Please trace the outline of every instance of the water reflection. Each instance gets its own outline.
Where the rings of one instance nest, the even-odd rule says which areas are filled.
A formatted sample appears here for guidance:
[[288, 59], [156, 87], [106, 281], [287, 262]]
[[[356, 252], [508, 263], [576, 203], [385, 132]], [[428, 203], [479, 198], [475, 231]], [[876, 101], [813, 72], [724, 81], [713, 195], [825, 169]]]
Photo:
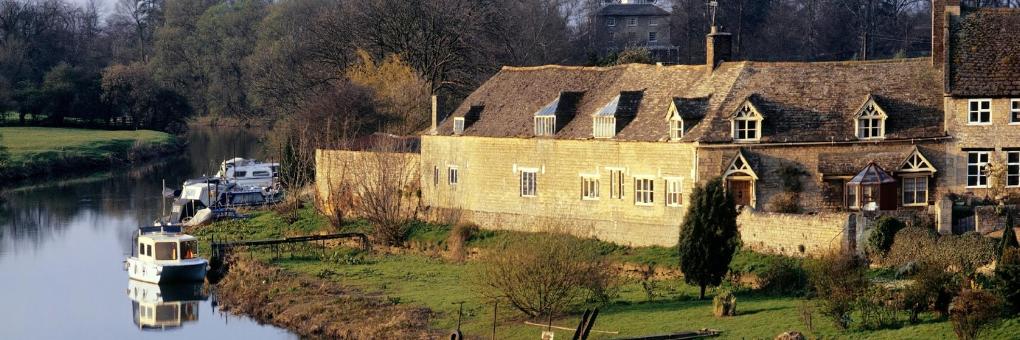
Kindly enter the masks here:
[[[125, 274], [122, 262], [131, 251], [131, 235], [136, 228], [150, 223], [161, 214], [161, 180], [178, 187], [185, 179], [207, 173], [213, 168], [208, 165], [233, 156], [261, 157], [257, 136], [238, 129], [197, 128], [188, 133], [189, 144], [186, 151], [159, 161], [98, 175], [74, 174], [42, 181], [4, 192], [5, 202], [0, 202], [0, 304], [6, 312], [0, 320], [0, 339], [138, 338], [151, 337], [273, 339], [295, 337], [284, 330], [259, 324], [253, 320], [219, 313], [210, 303], [187, 297], [193, 287], [180, 290], [156, 286], [158, 299], [150, 301], [151, 292], [132, 300], [132, 323], [125, 318]], [[156, 325], [162, 329], [174, 328], [174, 332], [140, 332]], [[149, 286], [146, 292], [155, 291]], [[159, 308], [161, 298], [164, 308]]]
[[131, 300], [134, 324], [143, 330], [156, 330], [160, 331], [182, 327], [186, 323], [198, 321], [199, 315], [199, 302], [204, 301], [208, 298], [202, 291], [203, 283], [164, 284], [160, 285], [133, 280], [129, 280], [127, 294]]

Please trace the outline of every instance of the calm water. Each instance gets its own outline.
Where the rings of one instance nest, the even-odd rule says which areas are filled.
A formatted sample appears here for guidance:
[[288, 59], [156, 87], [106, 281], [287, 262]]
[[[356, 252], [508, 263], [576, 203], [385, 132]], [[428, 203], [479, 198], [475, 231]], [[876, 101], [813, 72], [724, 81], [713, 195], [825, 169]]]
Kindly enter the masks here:
[[[151, 223], [160, 213], [161, 179], [165, 179], [168, 186], [179, 186], [185, 178], [214, 173], [213, 167], [221, 160], [234, 156], [257, 157], [260, 149], [253, 133], [246, 131], [222, 132], [227, 129], [194, 128], [188, 135], [190, 146], [185, 154], [136, 168], [75, 180], [76, 174], [68, 174], [64, 183], [16, 188], [5, 193], [6, 203], [0, 203], [0, 339], [106, 338], [115, 339], [148, 337], [205, 338], [233, 339], [238, 338], [266, 339], [291, 338], [295, 336], [281, 329], [260, 325], [252, 320], [219, 312], [213, 307], [212, 298], [204, 298], [191, 287], [163, 287], [152, 285], [132, 285], [131, 290], [150, 299], [157, 290], [167, 300], [190, 301], [173, 303], [137, 302], [128, 297], [129, 280], [121, 262], [131, 251], [131, 232], [139, 226]], [[164, 330], [149, 330], [146, 320], [156, 318], [169, 327]]]

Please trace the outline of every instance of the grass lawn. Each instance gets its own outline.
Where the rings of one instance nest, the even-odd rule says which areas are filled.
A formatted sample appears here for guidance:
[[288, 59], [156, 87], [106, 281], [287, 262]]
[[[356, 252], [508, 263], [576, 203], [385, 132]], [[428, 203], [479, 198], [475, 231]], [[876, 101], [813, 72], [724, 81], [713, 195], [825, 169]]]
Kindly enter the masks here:
[[6, 147], [11, 154], [13, 161], [18, 161], [42, 155], [53, 153], [65, 153], [78, 154], [91, 157], [99, 157], [108, 156], [118, 151], [125, 151], [137, 142], [158, 144], [167, 143], [173, 141], [173, 136], [166, 133], [148, 130], [128, 131], [115, 131], [35, 127], [0, 127], [0, 143]]
[[[745, 290], [738, 291], [738, 316], [722, 318], [713, 317], [711, 300], [697, 301], [697, 288], [675, 279], [654, 281], [654, 296], [650, 300], [643, 286], [635, 279], [626, 279], [618, 295], [610, 304], [601, 308], [594, 330], [617, 332], [612, 334], [594, 332], [591, 338], [602, 339], [657, 334], [708, 328], [723, 330], [721, 339], [770, 339], [784, 331], [797, 330], [819, 339], [955, 339], [951, 324], [943, 320], [934, 320], [931, 315], [923, 314], [921, 323], [888, 329], [839, 331], [816, 311], [812, 313], [813, 332], [802, 321], [802, 298], [766, 296]], [[276, 259], [267, 251], [255, 252], [255, 256], [286, 269], [337, 282], [373, 294], [380, 294], [397, 303], [425, 306], [438, 313], [432, 324], [435, 329], [451, 330], [456, 327], [459, 302], [465, 303], [461, 329], [469, 336], [487, 337], [492, 333], [493, 306], [472, 281], [473, 274], [480, 264], [472, 261], [462, 264], [454, 264], [444, 259], [420, 254], [366, 254], [352, 249], [338, 248], [325, 250], [308, 248], [284, 253]], [[326, 220], [307, 207], [285, 218], [270, 212], [255, 212], [251, 220], [222, 223], [196, 230], [193, 234], [205, 238], [261, 238], [328, 231]], [[523, 324], [524, 319], [508, 305], [500, 305], [497, 317], [497, 339], [536, 339], [543, 328]], [[605, 245], [607, 253], [618, 261], [661, 264], [674, 257], [668, 248], [628, 248]], [[982, 339], [1015, 339], [1020, 337], [1020, 318], [1012, 318], [996, 324], [981, 334]], [[431, 225], [420, 225], [411, 230], [412, 242], [442, 242], [442, 227]], [[742, 253], [733, 261], [736, 267], [753, 268], [761, 262], [761, 255]], [[502, 238], [505, 232], [483, 232], [481, 237], [468, 245], [483, 247]], [[579, 315], [553, 320], [554, 325], [572, 328], [577, 326]], [[573, 332], [556, 330], [556, 339], [569, 338]], [[364, 223], [354, 223], [349, 229], [365, 229]]]

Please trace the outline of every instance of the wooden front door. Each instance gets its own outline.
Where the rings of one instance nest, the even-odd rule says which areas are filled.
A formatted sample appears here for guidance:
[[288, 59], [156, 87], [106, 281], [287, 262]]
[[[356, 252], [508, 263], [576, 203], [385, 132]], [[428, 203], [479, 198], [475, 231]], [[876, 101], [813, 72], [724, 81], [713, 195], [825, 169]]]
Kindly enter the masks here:
[[733, 195], [735, 204], [740, 205], [747, 206], [751, 205], [751, 180], [736, 180], [732, 179], [728, 181], [729, 192]]

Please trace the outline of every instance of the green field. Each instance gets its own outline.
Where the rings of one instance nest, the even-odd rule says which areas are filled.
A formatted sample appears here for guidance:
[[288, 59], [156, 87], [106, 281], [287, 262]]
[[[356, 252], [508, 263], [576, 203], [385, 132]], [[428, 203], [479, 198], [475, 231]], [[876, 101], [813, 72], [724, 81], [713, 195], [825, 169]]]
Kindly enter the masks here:
[[5, 168], [0, 173], [0, 178], [22, 178], [41, 174], [54, 173], [58, 169], [79, 168], [90, 169], [149, 156], [161, 149], [174, 145], [175, 137], [166, 133], [146, 130], [132, 131], [117, 131], [36, 127], [0, 127], [0, 144], [5, 147], [10, 156]]
[[[810, 314], [814, 330], [808, 329], [801, 315], [806, 300], [798, 297], [769, 296], [738, 287], [738, 316], [717, 318], [712, 315], [711, 300], [697, 301], [697, 288], [676, 279], [653, 281], [653, 296], [650, 300], [639, 280], [630, 278], [624, 280], [618, 296], [607, 306], [603, 307], [594, 329], [616, 333], [593, 333], [591, 337], [598, 339], [657, 334], [711, 328], [723, 331], [721, 339], [769, 339], [784, 331], [796, 330], [820, 339], [954, 339], [955, 335], [948, 321], [923, 313], [920, 324], [907, 324], [905, 314], [901, 316], [902, 326], [888, 329], [839, 331], [816, 311]], [[493, 306], [472, 283], [473, 273], [480, 263], [472, 261], [462, 264], [455, 264], [426, 249], [439, 247], [449, 228], [422, 224], [412, 229], [410, 242], [419, 249], [395, 254], [367, 253], [345, 248], [324, 249], [314, 246], [281, 249], [279, 256], [267, 250], [254, 251], [255, 257], [289, 270], [325, 280], [332, 280], [369, 294], [379, 294], [394, 302], [427, 307], [437, 313], [431, 324], [438, 330], [450, 330], [456, 327], [459, 301], [464, 303], [463, 331], [469, 336], [488, 337], [492, 330]], [[253, 217], [248, 220], [220, 223], [191, 232], [203, 239], [257, 239], [325, 232], [332, 232], [325, 219], [308, 206], [285, 215], [263, 211], [252, 212]], [[675, 267], [675, 255], [667, 248], [626, 248], [605, 243], [603, 251], [618, 261], [632, 263], [656, 263], [660, 266]], [[497, 339], [537, 339], [543, 328], [524, 324], [521, 315], [501, 304], [497, 318]], [[981, 334], [983, 339], [1015, 339], [1020, 333], [1020, 318], [1013, 318], [995, 324]], [[768, 256], [740, 251], [730, 266], [750, 272]], [[509, 233], [484, 231], [469, 246], [484, 249]], [[552, 325], [574, 328], [580, 317], [576, 315], [554, 320]], [[354, 222], [344, 227], [345, 231], [365, 231], [365, 222]], [[570, 338], [572, 332], [556, 330], [556, 338]]]

